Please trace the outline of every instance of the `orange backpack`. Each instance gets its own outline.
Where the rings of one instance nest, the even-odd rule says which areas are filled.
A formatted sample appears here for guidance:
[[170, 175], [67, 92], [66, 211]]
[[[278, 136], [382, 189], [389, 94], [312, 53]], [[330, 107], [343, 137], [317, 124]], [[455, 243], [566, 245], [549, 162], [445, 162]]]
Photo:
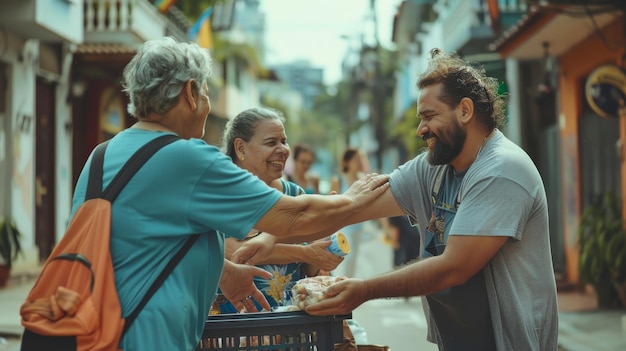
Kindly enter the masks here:
[[104, 154], [108, 141], [96, 147], [91, 165], [85, 201], [77, 210], [66, 232], [45, 263], [37, 280], [20, 309], [21, 323], [25, 327], [21, 351], [40, 350], [70, 350], [74, 351], [117, 350], [121, 339], [141, 310], [193, 244], [199, 235], [191, 236], [180, 251], [173, 257], [139, 304], [128, 317], [123, 318], [120, 304], [115, 285], [114, 272], [110, 251], [111, 204], [125, 185], [145, 162], [162, 147], [179, 139], [178, 136], [167, 134], [152, 140], [137, 151], [122, 168], [106, 189], [102, 192], [102, 171]]

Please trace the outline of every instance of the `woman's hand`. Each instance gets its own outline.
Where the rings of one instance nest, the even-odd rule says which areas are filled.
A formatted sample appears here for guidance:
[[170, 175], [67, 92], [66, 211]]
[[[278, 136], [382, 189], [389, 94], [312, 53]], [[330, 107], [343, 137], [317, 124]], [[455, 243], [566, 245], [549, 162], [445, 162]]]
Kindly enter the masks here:
[[235, 263], [255, 265], [262, 261], [271, 255], [276, 241], [276, 237], [264, 232], [252, 238], [247, 240], [236, 250], [232, 254], [230, 260]]
[[[306, 246], [307, 250], [304, 262], [313, 267], [310, 271], [316, 272], [320, 270], [327, 271], [333, 271], [345, 258], [335, 255], [326, 249], [333, 243], [329, 240], [322, 240], [310, 243]], [[315, 270], [312, 270], [314, 266]]]
[[271, 278], [272, 274], [258, 267], [238, 264], [225, 260], [223, 272], [219, 285], [223, 294], [233, 305], [238, 311], [257, 312], [255, 301], [265, 310], [269, 311], [271, 307], [262, 292], [254, 284], [253, 277], [258, 276], [267, 279]]
[[380, 175], [376, 173], [371, 173], [360, 178], [351, 185], [343, 194], [344, 195], [350, 197], [355, 202], [362, 205], [367, 205], [371, 201], [382, 194], [388, 187], [388, 183], [389, 175]]

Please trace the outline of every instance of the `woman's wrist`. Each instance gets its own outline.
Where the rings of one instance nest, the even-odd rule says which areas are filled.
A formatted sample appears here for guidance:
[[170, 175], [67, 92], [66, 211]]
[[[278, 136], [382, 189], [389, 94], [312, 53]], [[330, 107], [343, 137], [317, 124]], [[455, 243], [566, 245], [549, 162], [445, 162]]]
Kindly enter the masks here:
[[235, 266], [235, 264], [229, 260], [228, 259], [224, 259], [224, 265], [222, 270], [222, 274], [220, 280], [221, 281], [229, 278], [227, 277], [231, 274], [232, 270]]
[[314, 277], [320, 275], [321, 269], [317, 268], [317, 269], [311, 267], [305, 270], [305, 275], [308, 277]]

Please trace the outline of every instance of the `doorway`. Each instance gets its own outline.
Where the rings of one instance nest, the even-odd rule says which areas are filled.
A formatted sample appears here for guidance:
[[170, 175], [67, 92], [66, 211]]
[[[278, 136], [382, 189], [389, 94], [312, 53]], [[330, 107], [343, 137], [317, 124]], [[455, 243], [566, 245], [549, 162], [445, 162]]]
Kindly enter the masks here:
[[593, 204], [607, 192], [621, 195], [621, 166], [618, 149], [619, 133], [619, 120], [615, 118], [603, 118], [590, 110], [587, 106], [580, 119], [579, 130], [579, 145], [580, 161], [581, 205], [583, 210]]
[[35, 179], [35, 243], [39, 249], [39, 258], [42, 262], [50, 255], [55, 244], [55, 215], [54, 204], [55, 196], [54, 192], [55, 186], [55, 101], [55, 84], [38, 76], [36, 84], [36, 145], [35, 156], [36, 160]]
[[10, 196], [10, 191], [11, 187], [10, 182], [11, 173], [10, 154], [10, 128], [9, 119], [6, 114], [7, 102], [7, 94], [8, 80], [7, 67], [4, 63], [0, 62], [0, 217], [11, 215]]

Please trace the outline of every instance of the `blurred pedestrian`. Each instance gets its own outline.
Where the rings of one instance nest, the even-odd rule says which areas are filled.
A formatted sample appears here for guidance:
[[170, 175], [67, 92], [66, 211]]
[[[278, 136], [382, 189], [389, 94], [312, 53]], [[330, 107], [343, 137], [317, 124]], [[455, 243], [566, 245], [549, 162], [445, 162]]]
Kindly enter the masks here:
[[[339, 174], [333, 177], [331, 184], [331, 193], [342, 193], [348, 189], [352, 184], [365, 175], [364, 171], [363, 156], [359, 149], [350, 147], [345, 150], [342, 156], [341, 163], [341, 170]], [[338, 231], [345, 235], [350, 245], [350, 253], [346, 256], [344, 262], [332, 273], [335, 275], [341, 275], [349, 277], [354, 277], [361, 243], [364, 239], [365, 227], [365, 222], [360, 222], [342, 228]]]
[[394, 252], [393, 259], [393, 267], [398, 268], [418, 258], [420, 251], [420, 241], [419, 232], [416, 227], [412, 226], [406, 216], [396, 216], [392, 217], [380, 218], [381, 227], [383, 230], [385, 241], [392, 247]]
[[333, 176], [331, 182], [331, 191], [337, 193], [341, 193], [357, 180], [361, 178], [365, 173], [365, 168], [363, 160], [364, 157], [358, 148], [348, 147], [343, 153], [341, 158], [340, 171], [337, 175]]
[[287, 180], [288, 180], [300, 186], [309, 194], [315, 194], [319, 193], [319, 177], [315, 174], [310, 173], [311, 166], [312, 166], [316, 159], [315, 152], [309, 147], [303, 144], [299, 144], [294, 147], [293, 156], [294, 165], [293, 170], [293, 174], [286, 174]]

